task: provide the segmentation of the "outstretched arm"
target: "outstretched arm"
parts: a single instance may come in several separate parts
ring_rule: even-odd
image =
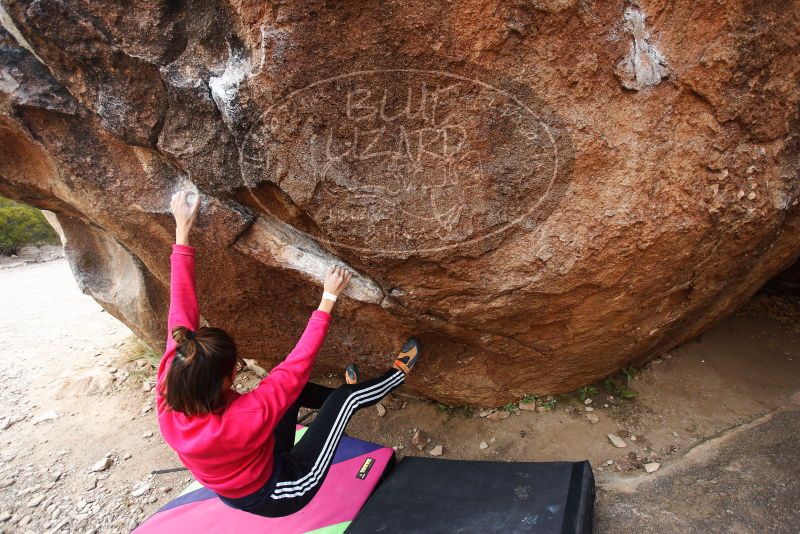
[[[182,191],[173,196],[171,205],[176,221],[176,238],[171,257],[170,304],[168,315],[168,326],[166,350],[158,368],[156,394],[159,413],[163,408],[163,383],[175,354],[176,344],[171,335],[172,329],[177,326],[184,326],[197,331],[199,324],[199,310],[195,286],[195,249],[189,245],[189,232],[198,212],[200,202],[198,196],[191,206],[187,201],[189,191]]]
[[[291,404],[293,404],[309,379],[313,365],[326,335],[330,321],[330,313],[337,297],[350,281],[352,274],[339,267],[330,267],[326,274],[323,296],[319,306],[313,313],[299,341],[284,361],[275,367],[253,392],[265,406],[268,422],[280,419]]]
[[[200,203],[198,196],[191,205],[187,202],[189,191],[182,191],[173,196],[171,205],[176,221],[176,238],[171,259],[170,305],[168,317],[168,331],[167,335],[168,343],[172,342],[171,330],[177,326],[184,326],[196,331],[199,324],[199,310],[195,286],[195,266],[194,261],[195,249],[189,245],[189,232],[197,215]]]

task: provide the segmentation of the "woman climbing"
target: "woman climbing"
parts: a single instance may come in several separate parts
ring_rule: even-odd
[[[407,342],[391,368],[379,377],[358,384],[353,366],[348,368],[347,384],[335,389],[307,382],[331,320],[330,313],[338,296],[349,282],[351,275],[339,267],[328,268],[322,297],[294,350],[250,392],[241,395],[232,389],[239,359],[235,342],[227,332],[219,328],[199,326],[199,312],[196,294],[194,264],[195,249],[188,245],[189,232],[198,212],[200,201],[188,202],[188,190],[173,196],[172,207],[176,222],[176,240],[171,257],[171,277],[167,348],[158,368],[156,396],[159,425],[163,437],[198,481],[218,494],[221,500],[229,506],[267,517],[284,516],[300,510],[313,498],[324,480],[345,427],[356,410],[374,404],[391,391],[401,385],[419,357],[419,345],[413,338]],[[299,441],[294,445],[295,427],[300,406],[319,410],[317,417]]]

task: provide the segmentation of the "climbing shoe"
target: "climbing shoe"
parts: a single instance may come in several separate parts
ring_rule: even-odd
[[[345,379],[346,383],[351,385],[358,383],[358,368],[355,363],[351,363],[346,367],[345,372]]]
[[[411,372],[418,359],[420,351],[420,344],[416,339],[410,338],[404,345],[394,363],[393,367],[407,374]]]

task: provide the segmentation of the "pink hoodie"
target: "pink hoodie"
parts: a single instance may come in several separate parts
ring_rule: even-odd
[[[175,355],[176,345],[171,335],[172,328],[181,325],[197,331],[199,324],[199,311],[195,288],[194,247],[174,244],[171,259],[171,301],[168,319],[167,349],[160,363],[157,376],[156,401],[159,425],[164,440],[176,451],[180,459],[198,481],[208,488],[225,497],[238,498],[254,492],[269,479],[273,468],[273,430],[286,411],[295,401],[309,378],[314,363],[329,326],[330,314],[318,310],[314,311],[300,340],[284,361],[273,369],[256,388],[244,395],[230,390],[228,404],[221,413],[196,416],[187,416],[170,408],[162,394],[168,370]]]

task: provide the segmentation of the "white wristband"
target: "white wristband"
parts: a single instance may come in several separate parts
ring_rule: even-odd
[[[322,296],[322,300],[323,299],[329,300],[335,302],[337,301],[337,297],[335,294],[325,291],[324,291]]]

